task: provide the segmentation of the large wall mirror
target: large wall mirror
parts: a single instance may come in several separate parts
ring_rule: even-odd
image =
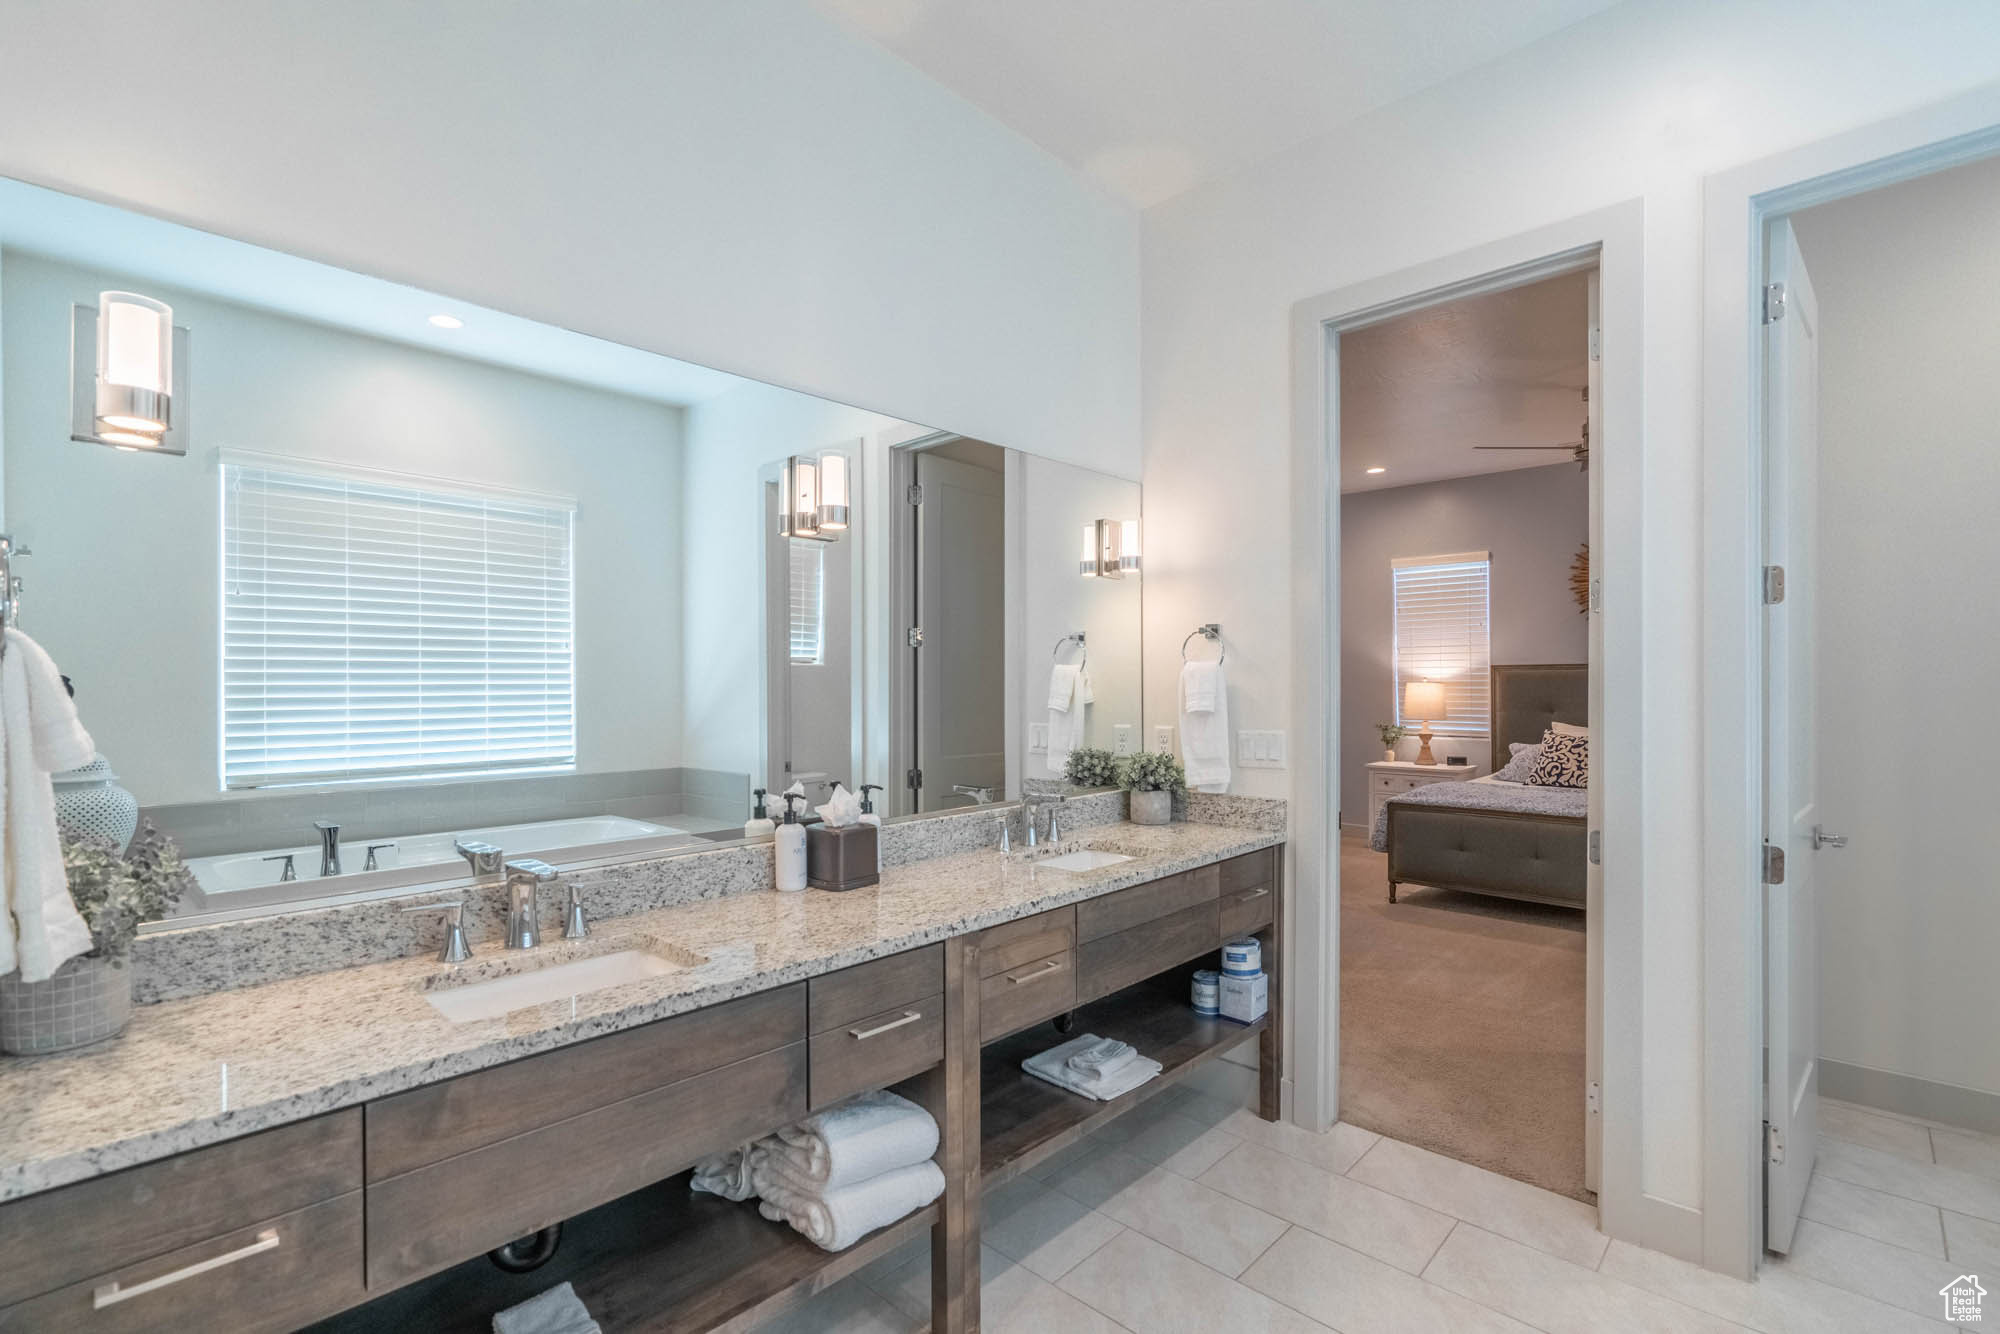
[[[183,916],[275,911],[360,894],[392,895],[468,877],[467,842],[564,864],[709,846],[741,835],[756,790],[800,785],[816,807],[835,783],[880,785],[876,807],[895,817],[1016,798],[1030,781],[1057,778],[1068,747],[1140,745],[1140,486],[990,441],[808,396],[16,182],[0,184],[0,496],[24,591],[12,615],[67,676],[103,764],[58,784],[120,800],[103,769],[193,858],[202,889]],[[1083,666],[1066,711],[1051,704],[1062,666]]]

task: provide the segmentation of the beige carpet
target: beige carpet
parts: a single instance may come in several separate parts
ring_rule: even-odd
[[[1583,1186],[1585,933],[1579,911],[1405,885],[1396,904],[1388,903],[1384,855],[1371,852],[1360,838],[1346,837],[1342,844],[1340,1119],[1578,1199],[1594,1199]]]

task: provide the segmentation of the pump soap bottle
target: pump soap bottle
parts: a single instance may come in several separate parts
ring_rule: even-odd
[[[807,836],[805,827],[799,820],[795,803],[805,800],[801,795],[786,793],[784,797],[785,805],[782,824],[778,827],[775,838],[775,888],[781,891],[804,891],[807,887]]]
[[[776,828],[775,822],[769,818],[766,803],[767,789],[755,789],[754,815],[743,825],[743,835],[747,838],[758,837],[773,834]]]
[[[859,789],[861,800],[859,822],[877,827],[876,850],[876,869],[879,874],[882,868],[882,859],[880,830],[882,823],[882,817],[873,807],[870,792],[883,790],[881,785],[863,784]]]

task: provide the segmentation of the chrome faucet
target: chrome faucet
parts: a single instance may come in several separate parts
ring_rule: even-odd
[[[336,823],[325,821],[316,821],[314,826],[319,835],[321,843],[321,864],[319,873],[321,877],[340,875],[339,840],[340,826]]]
[[[1068,799],[1063,795],[1029,794],[1023,798],[1022,805],[1026,830],[1026,844],[1032,850],[1041,841],[1038,831],[1041,810],[1045,807],[1059,806]],[[1060,831],[1056,811],[1050,810],[1049,816],[1047,841],[1060,845]]]
[[[986,786],[959,784],[953,784],[951,790],[952,794],[966,796],[976,805],[990,804],[996,800],[994,787]]]
[[[281,873],[279,878],[281,882],[291,882],[297,879],[293,853],[282,853],[261,858],[267,862],[277,861],[282,863]]]
[[[557,883],[558,873],[555,867],[538,859],[523,858],[505,862],[506,884],[509,895],[509,914],[505,948],[517,950],[534,949],[539,943],[537,893],[540,887]]]
[[[475,877],[483,877],[500,873],[503,869],[504,853],[499,846],[483,841],[460,838],[454,840],[454,850],[467,861]]]
[[[572,881],[566,886],[568,891],[568,907],[563,935],[565,939],[574,940],[587,938],[589,933],[586,917],[582,903],[581,888]]]
[[[439,962],[450,963],[464,962],[472,956],[463,928],[463,901],[424,904],[403,908],[403,913],[418,913],[433,912],[441,914],[445,932],[437,958]]]

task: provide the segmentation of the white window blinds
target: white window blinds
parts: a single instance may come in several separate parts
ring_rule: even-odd
[[[1487,551],[1392,560],[1394,620],[1394,718],[1407,727],[1428,720],[1432,733],[1448,736],[1486,736],[1490,726],[1490,560]],[[1432,681],[1444,684],[1447,716],[1425,720],[1404,715],[1404,684],[1413,681]]]
[[[825,544],[814,540],[789,539],[789,655],[791,663],[803,665],[822,665],[824,650],[824,562]]]
[[[226,462],[223,467],[223,782],[229,788],[441,774],[477,774],[573,767],[575,762],[572,507],[561,502],[429,491],[392,477],[301,471]]]

